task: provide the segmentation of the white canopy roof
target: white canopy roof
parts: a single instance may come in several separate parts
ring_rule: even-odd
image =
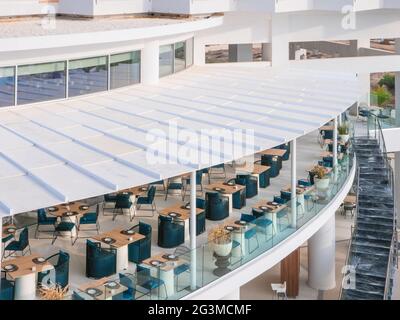
[[[60,101],[9,108],[0,111],[0,215],[14,214],[61,203],[100,195],[169,177],[228,161],[262,150],[270,148],[314,130],[347,109],[359,99],[359,88],[355,74],[336,73],[299,69],[275,69],[261,64],[213,65],[196,67],[162,79],[157,85],[138,85],[109,92]],[[214,144],[202,143],[200,148],[188,133],[198,134],[205,129],[224,129],[232,135],[234,129],[248,130],[244,136],[251,148],[241,149],[242,143],[233,135],[227,136],[219,148]],[[149,157],[155,150],[169,159],[164,163],[153,163]],[[213,137],[217,133],[207,132],[204,137]],[[177,126],[178,136],[174,135],[174,125]],[[235,151],[229,148],[232,143],[235,147]]]

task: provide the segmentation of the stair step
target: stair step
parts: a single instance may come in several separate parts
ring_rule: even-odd
[[[361,290],[353,289],[349,289],[343,291],[342,299],[351,300],[383,300],[384,296],[380,294],[376,294],[362,291]]]

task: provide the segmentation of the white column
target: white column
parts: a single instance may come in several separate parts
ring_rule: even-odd
[[[289,15],[284,13],[280,13],[279,15],[273,15],[271,21],[271,25],[272,59],[272,65],[275,66],[287,65],[289,58],[289,44],[290,40]]]
[[[368,107],[371,103],[370,98],[371,87],[370,74],[368,73],[359,73],[358,76],[359,81],[361,89],[362,96],[360,98],[360,104],[366,104]]]
[[[144,84],[156,84],[159,80],[159,41],[152,41],[145,44],[141,52],[141,82]]]
[[[396,122],[397,126],[400,126],[400,72],[396,72],[395,75],[395,112]],[[400,38],[396,38],[395,41],[396,54],[400,54]]]
[[[223,300],[240,300],[240,288],[238,288],[236,289],[222,298],[220,299]]]
[[[191,290],[195,290],[197,286],[196,285],[197,281],[196,280],[196,265],[197,267],[196,260],[196,171],[191,172],[190,189],[190,238],[191,260]]]
[[[290,145],[291,153],[291,214],[292,212],[291,222],[292,228],[296,228],[297,226],[297,191],[296,193],[297,187],[297,143],[296,139],[295,139],[291,141],[291,147]]]
[[[229,47],[229,62],[249,62],[253,61],[252,46],[252,44],[230,44]]]
[[[317,290],[329,290],[335,288],[336,284],[335,277],[335,215],[333,215],[308,241],[308,285]]]
[[[194,44],[194,65],[204,65],[206,60],[205,57],[206,51],[205,44],[201,41],[199,39],[195,39]]]

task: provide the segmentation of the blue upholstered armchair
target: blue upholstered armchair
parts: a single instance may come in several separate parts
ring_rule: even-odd
[[[213,221],[223,220],[229,216],[229,199],[226,197],[217,192],[206,192],[205,196],[206,204],[206,218]]]
[[[154,200],[156,191],[156,187],[153,185],[151,186],[150,186],[147,192],[147,195],[143,197],[138,197],[137,202],[137,209],[143,209],[141,208],[143,205],[147,205],[150,206],[150,209],[152,213],[152,215],[153,217],[156,210],[156,205]]]
[[[1,271],[1,277],[0,282],[1,280],[0,291],[0,301],[3,300],[14,300],[14,288],[15,284],[14,281],[13,281],[6,279],[6,273],[3,271]]]
[[[139,264],[140,263],[151,256],[151,246],[152,230],[152,226],[143,222],[139,222],[138,229],[137,231],[141,234],[145,236],[145,238],[138,241],[132,243],[128,245],[128,253],[129,261]]]
[[[86,249],[86,276],[90,278],[99,278],[106,277],[112,275],[116,273],[116,249],[111,249],[101,248],[101,244],[97,243],[87,240]]]
[[[261,164],[270,167],[269,174],[270,172],[270,177],[273,178],[278,176],[280,171],[280,162],[279,157],[270,155],[262,155],[261,158]]]
[[[158,221],[158,246],[165,248],[173,248],[178,246],[185,242],[184,221],[175,220],[170,217],[160,215]]]
[[[79,223],[78,228],[80,231],[82,226],[93,225],[94,227],[90,229],[86,228],[82,231],[97,231],[98,234],[99,232],[100,227],[99,223],[100,205],[101,204],[97,204],[96,207],[96,211],[94,212],[89,212],[84,215],[79,219]]]
[[[118,213],[122,215],[124,214],[124,210],[129,210],[131,218],[132,214],[131,210],[133,205],[130,199],[130,198],[132,194],[128,192],[123,192],[125,193],[121,193],[117,194],[116,199],[115,205],[113,213],[113,220],[115,220],[115,219],[118,214]]]
[[[245,190],[240,190],[232,194],[232,207],[236,209],[240,209],[243,208],[246,204],[246,190],[244,189]],[[237,178],[234,178],[229,180],[225,183],[231,183],[240,184],[237,182]]]
[[[246,187],[246,198],[252,198],[258,194],[258,178],[249,174],[238,174],[236,178],[236,183],[240,185],[242,185]]]
[[[53,228],[50,230],[45,230],[48,232],[54,232],[55,225],[57,221],[57,218],[55,217],[48,217],[46,213],[45,209],[38,209],[37,212],[37,225],[35,233],[35,238],[38,238],[38,233],[43,232],[40,230],[40,226],[49,226]]]
[[[52,255],[45,260],[49,262],[54,266],[54,271],[52,270],[47,271],[38,273],[38,284],[48,285],[52,284],[51,282],[53,281],[58,285],[64,288],[69,284],[69,265],[70,257],[68,253],[63,251],[59,251],[59,253]],[[55,278],[51,279],[51,277],[48,278],[46,283],[43,283],[45,277],[51,273],[51,272],[55,272]]]

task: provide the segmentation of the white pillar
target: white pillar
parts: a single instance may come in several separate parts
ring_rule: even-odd
[[[337,169],[338,161],[338,122],[338,121],[336,117],[334,118],[334,122],[333,141],[333,167],[335,171]]]
[[[220,299],[223,300],[240,300],[240,288],[238,288],[236,289],[222,298]]]
[[[281,13],[277,15],[273,15],[271,21],[271,25],[272,59],[272,65],[275,66],[287,65],[289,58],[289,45],[290,41],[289,14]]]
[[[196,255],[196,171],[191,172],[190,185],[190,238],[191,260],[191,290],[195,290],[197,287],[196,282],[197,284],[196,275],[197,270]]]
[[[253,60],[252,48],[252,44],[230,44],[229,47],[229,62],[252,62]]]
[[[262,61],[271,61],[272,59],[272,44],[270,43],[262,43]]]
[[[159,41],[152,41],[145,44],[141,52],[141,82],[144,84],[156,84],[159,80]]]
[[[335,214],[308,240],[308,285],[317,290],[329,290],[336,287],[335,274]]]
[[[360,85],[362,95],[359,102],[361,104],[365,104],[369,106],[370,106],[371,102],[370,91],[371,93],[371,87],[370,74],[368,73],[359,73],[358,76],[358,78]]]
[[[295,138],[294,140],[292,140],[290,144],[291,154],[291,214],[292,212],[291,222],[292,228],[296,228],[297,226],[297,191],[296,193],[297,187],[297,149],[297,142]]]

